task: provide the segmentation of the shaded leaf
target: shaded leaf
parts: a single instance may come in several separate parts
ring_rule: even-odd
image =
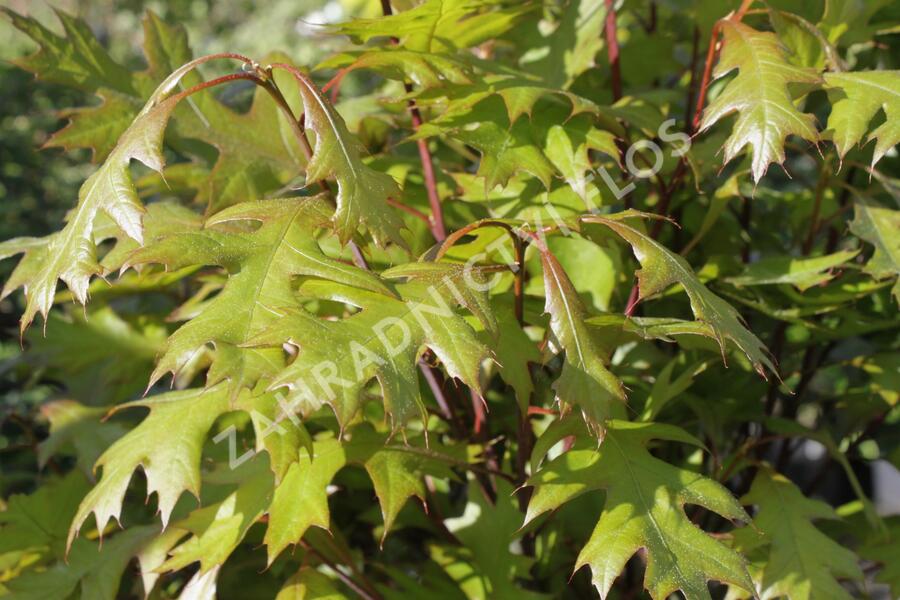
[[[711,598],[707,586],[708,579],[726,582],[748,590],[754,589],[742,558],[693,524],[684,512],[684,504],[700,505],[729,519],[749,521],[749,517],[728,490],[716,482],[693,472],[670,465],[652,456],[645,447],[650,440],[657,439],[699,444],[695,439],[676,427],[662,424],[609,421],[605,441],[598,448],[595,442],[581,441],[571,450],[542,466],[527,482],[535,491],[529,503],[526,523],[584,493],[600,489],[606,489],[606,504],[592,535],[578,556],[576,567],[590,565],[594,584],[604,599],[628,560],[642,547],[646,550],[647,564],[644,586],[655,600],[662,600],[679,590],[688,598]],[[554,432],[552,428],[543,435],[551,437],[549,441],[535,447],[535,457],[571,430]]]
[[[900,276],[900,237],[897,233],[900,228],[900,211],[886,208],[870,198],[858,197],[854,205],[854,217],[849,226],[852,233],[861,239],[873,245],[875,250],[865,270],[877,279],[887,279]],[[892,286],[892,293],[896,301],[900,304],[900,278]]]
[[[785,477],[764,467],[757,473],[750,491],[741,501],[746,504],[756,504],[759,510],[753,520],[753,529],[748,528],[734,534],[738,548],[747,553],[762,545],[765,558],[764,564],[750,566],[753,572],[759,572],[760,598],[765,599],[785,597],[801,600],[820,598],[848,599],[852,597],[835,578],[844,577],[862,580],[862,573],[852,552],[838,544],[816,528],[811,521],[815,519],[835,519],[836,515],[831,507],[820,501],[806,498],[798,488]]]

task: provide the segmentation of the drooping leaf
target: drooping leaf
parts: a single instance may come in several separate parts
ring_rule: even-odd
[[[892,148],[900,141],[900,71],[872,71],[849,73],[827,73],[824,77],[832,107],[827,124],[827,129],[830,133],[841,157],[861,141],[869,128],[869,124],[880,110],[884,112],[885,122],[869,134],[867,141],[876,140],[874,152],[871,163],[873,167]]]
[[[628,213],[617,217],[604,217],[596,215],[583,218],[585,222],[600,223],[610,228],[629,243],[642,268],[637,274],[640,300],[660,293],[674,284],[680,284],[688,295],[695,318],[709,325],[724,355],[727,341],[734,343],[747,357],[760,375],[765,376],[763,366],[771,372],[776,372],[763,344],[742,322],[739,313],[728,303],[713,293],[702,284],[684,258],[671,252],[656,240],[627,223]]]
[[[70,548],[84,522],[93,512],[99,532],[104,529],[111,518],[119,518],[125,493],[134,472],[138,467],[142,467],[147,483],[148,496],[156,492],[158,509],[165,526],[176,502],[185,490],[199,497],[200,485],[200,461],[203,443],[212,424],[218,417],[229,409],[229,397],[227,387],[223,384],[207,389],[196,389],[155,396],[118,407],[144,406],[151,410],[143,422],[108,448],[99,459],[96,466],[103,468],[100,480],[83,500],[70,528],[68,542]]]
[[[733,130],[725,145],[724,162],[728,162],[738,155],[745,146],[750,145],[752,150],[752,172],[755,182],[761,180],[771,162],[783,163],[785,157],[784,144],[787,135],[796,135],[815,143],[819,137],[813,116],[799,111],[794,105],[789,84],[817,85],[822,80],[813,70],[794,66],[788,63],[781,43],[773,33],[757,31],[739,22],[727,20],[722,23],[724,45],[713,76],[718,79],[737,69],[739,73],[705,109],[700,131],[707,130],[731,112],[740,112]]]
[[[753,564],[751,555],[751,570],[760,574],[755,578],[760,587],[760,598],[764,600],[785,597],[807,600],[818,598],[848,599],[852,597],[836,579],[840,577],[862,579],[862,574],[854,554],[818,530],[811,522],[815,519],[835,519],[836,515],[831,507],[822,502],[805,497],[798,488],[785,477],[764,467],[757,473],[750,491],[741,501],[759,506],[751,527],[740,531],[735,536],[738,547],[747,554],[758,548],[766,559],[759,565]]]
[[[886,208],[870,198],[858,197],[854,205],[854,217],[849,226],[852,233],[861,239],[873,245],[875,250],[865,268],[876,279],[885,279],[900,276],[900,237],[896,234],[900,226],[900,211]],[[900,278],[892,286],[892,293],[896,301],[900,304]]]
[[[131,238],[139,244],[143,243],[143,206],[138,197],[129,170],[130,161],[137,160],[160,173],[165,164],[162,148],[163,136],[169,117],[181,98],[171,93],[181,78],[194,67],[189,64],[176,71],[159,86],[135,120],[123,134],[106,160],[84,183],[79,192],[78,205],[69,215],[65,229],[46,237],[40,245],[29,239],[13,241],[13,253],[24,252],[24,256],[6,284],[0,297],[5,297],[21,286],[25,289],[27,304],[20,322],[23,334],[39,312],[46,319],[54,300],[58,280],[64,281],[79,302],[86,303],[90,278],[103,272],[97,260],[97,242],[94,229],[101,212],[114,221],[117,228],[113,236],[119,238]],[[9,255],[5,250],[0,256]]]
[[[622,384],[607,368],[597,343],[586,324],[587,313],[574,287],[557,259],[547,249],[539,246],[543,270],[546,302],[544,311],[550,314],[550,328],[559,345],[565,352],[565,360],[561,375],[553,386],[563,412],[578,406],[585,421],[594,434],[603,439],[605,430],[605,422],[613,416],[616,405],[622,406],[626,400]]]
[[[676,467],[657,459],[648,452],[645,445],[652,439],[675,441],[699,445],[698,441],[677,427],[662,424],[609,421],[605,440],[599,447],[592,441],[577,442],[573,448],[539,468],[527,483],[534,488],[525,523],[583,494],[598,489],[606,489],[606,503],[591,537],[579,554],[575,568],[590,565],[594,585],[604,599],[629,559],[641,548],[645,548],[647,567],[643,584],[654,600],[662,600],[679,590],[688,598],[711,598],[707,586],[709,579],[726,582],[750,591],[754,589],[743,560],[739,555],[695,526],[684,512],[684,504],[700,505],[729,519],[749,521],[748,515],[725,487],[694,472]],[[563,436],[574,432],[571,426],[559,425],[547,431],[548,439],[536,445],[533,460],[539,461],[543,453]]]
[[[288,69],[295,78],[304,109],[305,124],[315,132],[316,136],[312,157],[306,167],[306,180],[311,183],[333,177],[337,182],[338,188],[336,198],[337,207],[333,219],[335,229],[342,242],[346,243],[362,225],[368,230],[377,244],[383,246],[389,241],[405,247],[400,231],[404,226],[402,220],[386,202],[390,198],[398,200],[401,193],[398,185],[391,176],[371,168],[363,162],[362,157],[366,150],[361,143],[348,129],[342,117],[309,79],[298,70],[284,65],[274,65]]]
[[[326,489],[337,472],[348,464],[359,464],[365,468],[371,480],[382,511],[385,536],[390,529],[398,513],[412,495],[424,500],[425,490],[422,476],[428,474],[447,476],[447,462],[452,462],[452,456],[424,447],[417,441],[408,446],[389,443],[387,436],[374,432],[369,426],[359,426],[351,431],[347,441],[325,439],[314,442],[312,455],[301,448],[298,458],[276,490],[269,511],[269,524],[265,537],[270,564],[289,545],[298,543],[308,528],[314,526],[329,530],[331,522]]]

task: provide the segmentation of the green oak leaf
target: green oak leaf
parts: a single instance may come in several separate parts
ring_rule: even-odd
[[[4,6],[2,11],[14,26],[27,35],[40,46],[37,52],[15,61],[18,66],[35,74],[47,81],[92,92],[102,88],[112,89],[125,94],[132,94],[136,92],[131,72],[114,61],[95,37],[89,26],[83,21],[61,10],[54,11],[63,28],[64,36],[59,36],[35,19],[17,13]]]
[[[480,102],[492,96],[499,96],[505,105],[509,123],[515,123],[521,116],[527,115],[530,119],[539,100],[548,99],[569,110],[569,117],[583,113],[600,114],[600,107],[590,100],[572,92],[545,86],[539,81],[517,76],[494,74],[486,74],[477,78],[476,82],[463,85],[451,82],[432,89],[427,89],[417,94],[416,99],[419,104],[436,106],[441,109],[440,117],[446,120],[453,116],[468,112]],[[615,127],[614,123],[610,121],[609,126]]]
[[[283,350],[247,347],[248,341],[284,319],[283,309],[299,306],[294,296],[293,281],[297,276],[317,277],[390,295],[388,288],[375,275],[327,257],[320,248],[315,236],[317,230],[328,224],[332,209],[323,196],[303,198],[263,200],[238,204],[212,215],[201,229],[190,229],[157,239],[154,243],[136,251],[128,260],[129,264],[161,263],[173,270],[194,266],[215,265],[224,267],[230,275],[219,295],[204,303],[196,314],[171,335],[151,377],[151,385],[167,373],[178,374],[208,344],[215,346],[215,356],[206,380],[209,387],[227,379],[235,393],[243,387],[253,387],[262,377],[271,377],[284,366]],[[252,233],[247,233],[246,226],[259,224]]]
[[[359,69],[371,70],[391,79],[411,82],[419,89],[441,88],[449,84],[470,84],[473,76],[470,66],[454,56],[392,48],[379,48],[381,49],[361,52],[347,52],[334,55],[319,64],[315,69],[339,69],[339,73],[330,85],[334,85],[350,72]]]
[[[500,185],[505,186],[513,175],[521,172],[530,174],[538,179],[548,188],[555,173],[555,168],[542,151],[543,141],[539,131],[526,120],[519,120],[511,125],[506,116],[506,111],[500,98],[490,97],[463,113],[457,114],[450,113],[421,126],[414,138],[423,138],[444,134],[476,148],[482,155],[477,174],[485,180],[485,193]]]
[[[617,405],[620,409],[624,406],[625,396],[622,384],[607,368],[598,344],[586,323],[588,314],[574,286],[557,259],[547,248],[537,245],[541,252],[545,293],[545,312],[550,314],[550,328],[560,348],[565,351],[565,360],[560,376],[554,385],[557,399],[563,412],[578,406],[590,430],[602,440],[605,432],[605,424],[613,415]]]
[[[298,543],[310,526],[330,529],[330,514],[326,489],[338,471],[348,464],[363,465],[371,480],[384,518],[384,537],[389,532],[400,510],[410,497],[415,496],[424,501],[425,489],[422,475],[451,476],[446,466],[456,461],[452,454],[424,446],[423,440],[411,440],[401,445],[390,443],[387,435],[375,432],[369,425],[361,425],[348,432],[345,440],[323,439],[313,442],[312,454],[301,448],[297,459],[276,489],[268,511],[269,523],[264,540],[268,549],[269,565],[289,545]]]
[[[116,142],[139,113],[144,102],[162,80],[193,58],[184,27],[167,24],[150,10],[143,19],[144,53],[148,66],[141,72],[130,71],[113,60],[83,21],[57,11],[67,37],[58,36],[33,19],[3,9],[13,24],[40,45],[40,51],[20,61],[20,66],[33,72],[40,78],[94,93],[103,100],[99,106],[73,109],[62,113],[71,122],[48,141],[47,146],[70,148],[84,147],[92,149],[95,161],[104,160],[115,147]],[[304,167],[305,161],[290,124],[264,90],[257,88],[250,111],[238,112],[225,105],[209,90],[201,91],[187,100],[188,106],[176,113],[175,126],[177,137],[195,139],[214,146],[218,152],[215,164],[198,186],[198,200],[207,204],[214,211],[242,201],[260,197],[285,185]],[[183,86],[194,86],[203,80],[196,72],[185,74]],[[276,54],[266,58],[270,62],[287,60],[283,55]],[[273,74],[280,84],[288,79],[286,74]],[[298,99],[288,94],[288,102],[298,108]]]
[[[337,181],[338,189],[336,196],[337,207],[333,217],[334,227],[342,243],[346,243],[361,226],[365,227],[379,246],[392,242],[405,247],[406,243],[399,233],[404,226],[402,219],[386,204],[389,198],[398,200],[402,191],[390,175],[377,171],[364,163],[362,157],[366,150],[360,141],[349,131],[343,118],[310,80],[298,70],[282,65],[272,65],[288,69],[295,78],[304,109],[304,123],[316,133],[312,156],[306,167],[307,184],[333,177]]]
[[[762,468],[757,473],[749,493],[741,499],[742,503],[756,505],[758,509],[751,526],[737,532],[734,537],[737,547],[751,557],[751,569],[759,586],[759,597],[763,600],[786,597],[799,600],[809,600],[817,598],[850,599],[851,595],[837,581],[838,576],[861,580],[863,576],[853,552],[841,546],[814,526],[813,519],[834,519],[838,517],[832,508],[823,502],[807,498],[790,480],[768,468]],[[758,550],[765,557],[762,564],[753,564],[753,550]]]
[[[784,49],[776,35],[769,32],[760,32],[738,22],[727,20],[722,22],[724,46],[713,76],[718,79],[737,69],[739,73],[705,109],[700,130],[705,131],[727,115],[734,112],[740,113],[731,135],[725,145],[724,162],[729,162],[748,144],[752,149],[752,174],[756,183],[761,179],[772,162],[782,163],[785,157],[784,144],[787,135],[796,135],[813,142],[819,139],[813,115],[800,112],[794,105],[788,84],[820,84],[821,78],[811,69],[794,66],[787,62]]]
[[[114,61],[96,38],[86,23],[60,10],[56,11],[65,35],[61,38],[34,19],[3,9],[13,25],[40,46],[38,52],[15,62],[42,79],[95,94],[102,100],[100,106],[79,108],[63,111],[61,115],[69,120],[65,128],[54,133],[46,143],[46,147],[87,148],[92,150],[94,161],[103,161],[116,146],[116,142],[138,114],[144,101],[167,76],[192,58],[184,27],[167,25],[153,11],[147,11],[142,23],[144,37],[143,48],[148,65],[145,71],[131,71]],[[200,80],[190,76],[191,84]]]
[[[127,432],[126,428],[117,423],[102,422],[102,418],[107,411],[103,408],[86,406],[73,400],[56,400],[43,405],[40,411],[50,424],[50,435],[38,446],[38,460],[40,465],[46,465],[49,459],[58,453],[64,453],[69,445],[74,451],[78,466],[84,473],[89,474],[94,464],[99,457],[110,445]]]
[[[147,378],[152,371],[156,355],[162,348],[168,333],[162,321],[151,319],[140,321],[127,320],[108,306],[100,306],[88,312],[72,311],[67,314],[62,311],[51,313],[44,334],[29,332],[24,339],[30,344],[33,360],[47,369],[48,374],[66,382],[67,394],[70,398],[86,404],[108,405],[131,399],[144,389]],[[122,355],[130,357],[128,361],[121,361]]]
[[[499,334],[494,338],[484,340],[487,345],[492,344],[500,376],[514,391],[522,414],[526,413],[534,387],[529,364],[540,364],[542,356],[537,346],[527,335],[515,317],[513,306],[497,297],[493,304],[493,311],[497,318]]]
[[[404,49],[421,52],[447,53],[477,45],[483,41],[502,34],[510,29],[526,14],[536,8],[528,3],[511,2],[507,0],[428,0],[408,10],[386,17],[374,19],[358,19],[337,25],[333,31],[363,42],[379,37],[398,37],[400,46]]]
[[[145,407],[150,409],[148,416],[137,426],[110,446],[98,459],[96,467],[102,467],[102,474],[98,483],[83,500],[70,528],[68,542],[70,548],[82,525],[92,513],[95,517],[98,531],[103,531],[112,517],[119,518],[125,493],[135,470],[141,466],[146,477],[148,495],[157,493],[158,510],[165,526],[176,502],[185,490],[199,497],[200,487],[200,462],[203,444],[214,421],[230,409],[229,394],[226,386],[222,384],[208,389],[195,389],[173,392],[117,406],[116,410],[132,407]]]
[[[605,46],[603,31],[604,23],[607,14],[605,0],[573,0],[560,12],[550,31],[545,30],[542,21],[537,14],[529,22],[530,27],[521,34],[526,37],[525,45],[530,50],[519,57],[519,63],[522,69],[541,78],[546,85],[558,88],[568,87],[576,78],[597,65],[597,55]]]
[[[834,276],[833,270],[851,260],[857,255],[859,251],[843,251],[819,257],[811,258],[776,257],[764,258],[747,266],[741,274],[726,279],[727,282],[739,287],[763,285],[784,284],[791,284],[798,288],[801,292],[831,280]]]
[[[877,279],[896,278],[900,273],[900,237],[897,233],[900,228],[900,211],[887,208],[875,201],[865,197],[857,197],[854,206],[854,217],[849,226],[852,233],[864,241],[874,246],[875,251],[865,268],[867,272]],[[900,304],[900,278],[892,286],[892,293],[896,301]]]
[[[118,594],[120,582],[130,561],[138,552],[158,531],[157,527],[147,526],[133,528],[116,534],[103,542],[102,547],[96,542],[79,539],[70,548],[67,561],[61,560],[44,570],[28,572],[6,583],[7,592],[3,597],[11,600],[46,600],[50,598],[69,598],[78,590],[80,597],[101,600],[115,600]]]
[[[731,342],[745,354],[759,374],[765,377],[764,367],[773,373],[777,372],[762,343],[743,323],[740,315],[735,308],[704,286],[683,257],[673,253],[656,240],[626,222],[634,213],[621,213],[617,216],[607,217],[596,215],[582,218],[585,222],[598,223],[607,226],[629,243],[642,268],[637,274],[640,300],[662,292],[674,284],[680,284],[689,297],[692,311],[696,319],[709,325],[724,357],[726,349],[726,341]]]
[[[261,461],[255,461],[245,467],[244,480],[229,494],[220,501],[193,511],[187,517],[171,524],[172,528],[192,535],[169,551],[169,556],[156,570],[161,572],[176,571],[199,561],[201,575],[221,566],[245,537],[249,529],[265,512],[269,506],[273,492],[273,476]]]
[[[286,316],[269,330],[258,335],[249,343],[261,346],[281,347],[285,342],[299,348],[297,358],[272,380],[270,390],[287,390],[286,403],[307,416],[326,404],[331,407],[342,425],[348,424],[359,409],[365,388],[374,378],[378,382],[385,410],[395,431],[413,417],[425,415],[419,388],[417,364],[425,348],[432,350],[452,378],[457,378],[480,394],[479,365],[491,355],[463,317],[455,309],[453,299],[442,296],[436,288],[416,280],[397,286],[398,298],[328,282],[310,281],[301,285],[301,291],[315,298],[336,300],[359,308],[359,312],[335,321],[325,320],[301,310],[286,309]]]
[[[446,527],[462,545],[454,547],[432,545],[429,550],[432,557],[447,573],[459,587],[467,598],[521,598],[525,600],[537,600],[548,596],[519,587],[513,582],[528,577],[528,570],[534,559],[523,555],[511,548],[511,542],[515,537],[521,523],[521,515],[516,504],[512,487],[508,482],[502,480],[497,483],[497,500],[492,504],[474,484],[468,487],[468,500],[464,513],[458,517],[445,519]]]
[[[842,158],[852,147],[858,144],[869,129],[869,124],[880,110],[883,110],[886,118],[884,123],[870,133],[867,141],[876,140],[874,152],[871,163],[873,167],[892,148],[900,141],[900,71],[872,71],[848,73],[828,73],[824,75],[826,87],[832,104],[832,109],[827,122],[827,130],[830,134]]]
[[[274,600],[347,600],[349,597],[340,592],[330,578],[310,567],[303,567],[286,581]]]
[[[606,503],[591,537],[579,554],[575,569],[587,565],[591,568],[593,581],[602,598],[607,597],[614,582],[632,556],[641,548],[645,549],[647,566],[643,585],[655,600],[663,600],[679,590],[688,598],[711,598],[706,584],[710,580],[722,581],[750,591],[754,589],[743,559],[738,554],[697,527],[684,512],[685,503],[702,506],[728,519],[750,521],[749,516],[725,487],[692,471],[675,467],[656,458],[646,449],[646,444],[653,439],[702,445],[694,438],[675,426],[650,423],[633,423],[613,420],[608,423],[606,438],[598,447],[594,441],[580,438],[572,449],[541,466],[526,483],[535,489],[528,506],[527,523],[584,493],[606,489]],[[570,421],[556,421],[537,443],[533,457],[534,465],[555,442],[578,430]]]
[[[160,173],[166,163],[162,151],[163,136],[169,119],[181,97],[171,94],[180,81],[195,66],[189,63],[168,77],[157,89],[134,121],[122,135],[104,163],[84,182],[79,192],[78,205],[69,213],[66,226],[62,230],[47,237],[40,244],[31,238],[11,240],[0,251],[0,257],[23,252],[24,256],[6,283],[0,297],[5,297],[22,286],[28,302],[20,321],[22,334],[40,312],[45,320],[54,301],[58,281],[63,280],[80,303],[85,304],[88,298],[88,288],[91,277],[103,273],[97,258],[96,224],[102,213],[117,225],[111,237],[130,238],[139,244],[143,243],[143,215],[145,210],[137,194],[129,168],[133,159]]]
[[[175,130],[178,136],[202,141],[215,147],[218,153],[214,166],[198,189],[197,200],[208,206],[208,213],[213,213],[238,203],[265,197],[270,193],[279,191],[307,167],[305,157],[288,118],[272,100],[262,87],[256,86],[249,111],[239,112],[223,104],[210,89],[202,91],[189,98],[191,104],[176,115]],[[271,74],[296,115],[300,110],[300,101],[290,84],[292,80],[286,72],[276,72]],[[275,53],[264,58],[264,62],[288,61],[283,54]]]
[[[598,198],[595,197],[593,188],[588,185],[594,178],[594,162],[589,154],[591,150],[599,151],[618,160],[619,153],[615,137],[611,132],[599,129],[586,118],[573,118],[562,124],[553,125],[549,128],[544,149],[544,153],[564,179],[585,203],[587,210],[595,210]]]
[[[51,479],[30,494],[15,494],[8,497],[5,509],[0,512],[0,555],[18,551],[36,552],[39,564],[45,563],[47,559],[62,559],[65,555],[65,540],[68,527],[77,509],[79,500],[87,491],[89,487],[86,478],[75,469],[64,477]]]

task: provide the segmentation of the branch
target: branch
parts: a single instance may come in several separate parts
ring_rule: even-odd
[[[605,20],[605,36],[607,44],[607,51],[608,59],[611,69],[611,82],[613,98],[614,102],[620,100],[623,94],[622,89],[621,72],[619,54],[619,48],[617,38],[617,18],[616,11],[614,6],[615,0],[605,0],[605,4],[607,12]]]
[[[437,189],[437,183],[432,158],[425,139],[417,139],[416,143],[423,170],[423,177],[432,214],[430,220],[431,232],[437,242],[443,242],[447,235],[443,217],[441,201]],[[414,99],[412,97],[406,102],[410,111],[413,130],[417,132],[423,123],[422,115]],[[383,16],[389,16],[393,14],[389,0],[381,0]],[[413,91],[412,84],[404,81],[404,89],[409,96]],[[399,39],[395,37],[391,39],[395,45],[399,43]]]

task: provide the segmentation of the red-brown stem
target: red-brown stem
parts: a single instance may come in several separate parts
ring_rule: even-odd
[[[633,316],[639,302],[639,285],[637,281],[635,281],[630,291],[628,299],[626,303],[626,307],[624,312],[625,316],[629,317]]]
[[[430,219],[432,235],[437,242],[442,242],[446,237],[446,229],[443,218],[441,201],[437,189],[437,183],[432,158],[427,145],[427,140],[419,139],[416,142],[423,169],[423,177],[432,214]],[[423,121],[418,108],[411,98],[408,102],[411,114],[413,129],[418,131]],[[406,84],[407,93],[411,92],[412,88],[410,84]]]
[[[492,226],[500,227],[508,233],[514,244],[516,264],[514,288],[515,308],[515,315],[520,325],[524,324],[524,257],[527,241],[510,225],[501,221],[486,219],[470,224],[454,232],[447,237],[439,248],[434,260],[440,260],[455,243],[475,229]]]
[[[699,128],[702,114],[706,99],[707,89],[711,78],[713,65],[718,51],[718,39],[721,28],[721,24],[724,18],[715,23],[712,29],[703,75],[699,90],[699,95],[692,123],[692,133],[696,132]],[[740,8],[726,19],[737,22],[740,22],[749,9],[754,0],[743,0]]]
[[[425,139],[417,139],[416,144],[422,165],[424,182],[432,214],[430,219],[431,231],[433,236],[438,243],[443,242],[447,235],[443,217],[441,201],[437,189],[437,182],[432,157]],[[410,98],[407,103],[410,112],[413,130],[417,132],[423,123],[422,115],[414,99]],[[390,0],[381,0],[382,11],[385,17],[393,14]],[[407,94],[411,94],[413,90],[412,86],[409,82],[405,82],[404,87]],[[394,44],[400,41],[396,38],[392,38]]]
[[[607,44],[607,50],[608,60],[611,70],[611,83],[613,98],[614,102],[622,99],[622,85],[619,52],[619,48],[617,38],[617,17],[614,5],[614,0],[605,0],[606,11],[605,26],[605,36]]]
[[[471,403],[474,417],[473,422],[473,431],[476,437],[481,438],[483,433],[486,421],[485,401],[478,393],[473,390],[470,390]]]
[[[423,221],[430,226],[430,219],[428,215],[414,208],[391,198],[388,198],[387,203],[392,206],[409,214]]]
[[[690,66],[690,76],[686,106],[685,121],[689,136],[693,131],[694,127],[692,117],[694,105],[694,98],[696,90],[697,62],[699,58],[699,47],[701,34],[699,27],[695,26],[693,34],[691,59]]]
[[[701,118],[706,99],[707,89],[711,78],[713,65],[717,52],[717,43],[721,26],[721,21],[717,21],[712,29],[703,74],[699,88],[698,99],[691,124],[691,131],[696,132],[700,129]]]
[[[698,99],[693,116],[688,123],[688,133],[692,135],[699,130],[703,110],[706,100],[707,89],[711,78],[713,65],[718,51],[718,41],[722,20],[718,20],[713,27],[702,78],[700,83]],[[671,200],[683,176],[687,171],[686,160],[682,159],[678,164],[670,182],[661,195],[657,213],[663,216],[667,213]],[[625,316],[632,316],[639,301],[639,292],[638,283],[634,282],[625,309]],[[695,29],[691,68],[692,72],[689,90],[689,107],[693,94],[693,84],[699,40],[699,32]],[[739,22],[749,9],[754,0],[743,0],[739,9],[727,19]],[[653,224],[649,235],[655,239],[659,234],[663,225],[662,221],[658,221]],[[612,0],[606,0],[608,7],[612,4]]]

